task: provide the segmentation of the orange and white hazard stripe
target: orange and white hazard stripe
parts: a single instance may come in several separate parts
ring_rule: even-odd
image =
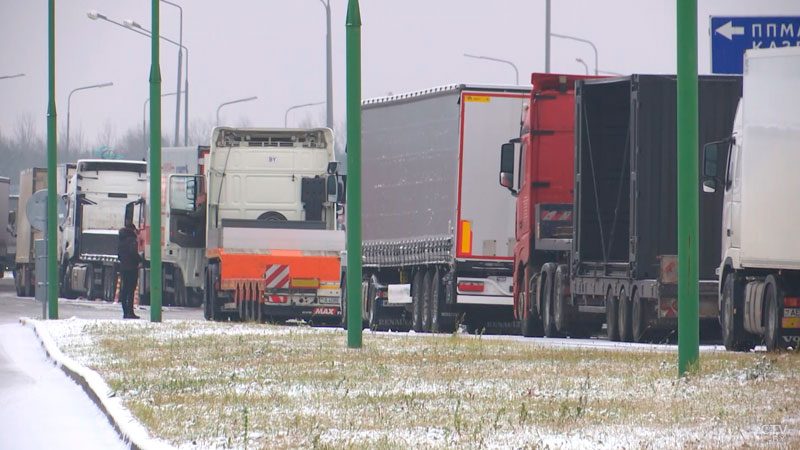
[[[267,291],[279,289],[288,289],[290,282],[290,274],[289,265],[278,264],[266,265],[265,276],[265,287]],[[271,295],[266,297],[266,301],[272,303],[288,303],[288,296],[282,295]]]

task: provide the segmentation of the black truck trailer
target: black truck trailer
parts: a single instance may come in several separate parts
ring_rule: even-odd
[[[677,84],[675,75],[632,75],[628,77],[577,81],[576,86],[575,158],[574,204],[570,205],[556,204],[543,206],[558,211],[573,209],[572,241],[570,251],[552,252],[553,261],[542,265],[541,273],[528,288],[539,314],[532,320],[541,320],[544,326],[529,328],[542,330],[546,335],[589,335],[599,331],[605,321],[610,340],[639,341],[664,334],[653,332],[675,330],[677,325]],[[722,204],[722,193],[701,195],[698,181],[700,277],[699,294],[701,329],[718,329],[717,284],[715,270],[719,263]],[[699,135],[697,157],[700,162],[702,144],[728,137],[742,87],[740,76],[700,76],[699,81]]]

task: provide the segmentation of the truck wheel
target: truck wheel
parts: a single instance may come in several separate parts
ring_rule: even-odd
[[[182,274],[180,269],[176,268],[173,272],[174,294],[174,302],[176,306],[184,307],[187,306],[187,300],[188,296]]]
[[[422,293],[422,331],[427,332],[431,332],[431,308],[432,310],[431,301],[431,288],[435,274],[435,269],[427,269],[423,278]]]
[[[721,302],[721,309],[720,318],[723,342],[727,351],[749,351],[754,345],[746,339],[743,323],[743,303],[740,297],[743,296],[743,289],[738,289],[735,273],[730,273],[723,279],[723,286]]]
[[[554,284],[553,307],[553,313],[555,326],[559,333],[566,334],[569,327],[568,314],[568,293],[569,288],[568,267],[562,264],[558,266],[555,272]]]
[[[618,327],[619,323],[618,318],[618,302],[613,293],[613,288],[609,287],[605,298],[607,333],[608,339],[612,341],[619,341],[619,331]]]
[[[87,284],[86,295],[87,299],[92,301],[99,297],[97,286],[97,273],[96,268],[93,264],[89,264],[87,268],[87,278],[86,282]]]
[[[632,342],[632,307],[630,299],[626,292],[624,286],[620,292],[618,299],[618,308],[619,322],[618,327],[619,329],[620,341],[625,342]]]
[[[764,302],[765,314],[764,318],[765,326],[765,333],[764,338],[766,347],[768,351],[773,351],[778,349],[785,348],[782,344],[781,339],[781,331],[784,293],[781,285],[778,279],[775,275],[768,275],[765,281]]]
[[[13,272],[14,283],[17,297],[23,297],[22,284],[20,279],[20,275],[19,271],[15,268]]]
[[[423,326],[422,309],[423,305],[422,292],[424,275],[423,270],[417,270],[413,278],[411,287],[412,293],[412,329],[416,332],[422,331]]]
[[[543,266],[542,271],[543,283],[542,281],[541,302],[543,305],[543,310],[542,319],[544,331],[544,335],[547,337],[557,337],[557,332],[553,312],[554,275],[555,269],[555,264],[551,263],[548,263]]]
[[[347,280],[346,273],[343,273],[340,282],[341,312],[341,325],[343,329],[347,330],[348,326],[347,321]]]
[[[442,269],[436,269],[433,275],[430,287],[430,318],[431,320],[430,329],[432,333],[438,333],[444,331],[446,331],[442,322],[442,303],[443,299],[442,290]]]
[[[646,304],[646,300],[642,298],[638,290],[634,289],[631,314],[632,328],[632,337],[634,342],[643,342],[647,328],[648,322]]]
[[[382,311],[382,302],[378,297],[372,276],[369,281],[367,292],[368,292],[368,296],[367,300],[369,303],[368,326],[370,330],[377,331],[384,331],[381,325]]]

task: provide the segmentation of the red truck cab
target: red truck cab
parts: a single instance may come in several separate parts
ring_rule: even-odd
[[[501,153],[500,184],[517,197],[515,226],[514,275],[514,316],[522,321],[523,335],[541,334],[541,308],[536,304],[541,295],[531,295],[535,289],[541,289],[549,272],[549,277],[553,276],[553,267],[543,267],[544,262],[558,260],[557,255],[568,255],[572,237],[572,210],[574,183],[574,128],[576,108],[574,90],[575,80],[595,77],[572,75],[534,73],[531,77],[533,87],[528,108],[525,114],[519,138],[504,144]],[[520,144],[518,154],[515,147],[516,142]]]

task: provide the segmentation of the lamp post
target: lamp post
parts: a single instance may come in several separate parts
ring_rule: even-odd
[[[589,71],[588,66],[584,60],[580,58],[576,58],[576,61],[584,66],[585,70],[585,74],[588,75],[589,73]]]
[[[231,101],[223,103],[219,105],[216,111],[216,124],[218,127],[219,123],[219,113],[221,108],[228,105],[250,101],[255,100],[259,97],[256,96],[251,96],[253,97],[244,98]]]
[[[598,52],[596,46],[589,40],[572,36],[565,35],[554,33],[550,33],[551,36],[558,37],[564,39],[572,40],[585,43],[590,45],[594,51],[595,61],[595,75],[598,75]]]
[[[113,86],[113,82],[106,82],[106,83],[90,85],[76,88],[71,91],[68,96],[67,124],[66,137],[66,151],[69,155],[70,147],[70,116],[71,96],[76,92],[82,90],[86,90],[96,88],[101,88],[111,86]]]
[[[183,59],[182,54],[183,45],[182,42],[182,7],[175,3],[165,0],[160,0],[161,2],[178,8],[179,12],[179,29],[178,52],[177,72],[176,99],[175,124],[175,130],[174,145],[178,147],[180,112],[180,106],[182,66]],[[188,76],[188,63],[187,65],[187,78]]]
[[[8,75],[4,76],[0,76],[0,79],[9,79],[14,78],[23,77],[26,75],[23,73],[18,73],[20,74]]]
[[[480,59],[498,62],[510,65],[514,69],[515,73],[515,84],[519,86],[519,73],[518,69],[514,63],[510,61],[492,57],[468,54],[465,53],[463,56],[470,58]]]
[[[333,129],[333,121],[332,74],[332,44],[331,21],[331,17],[330,0],[320,0],[326,11],[326,25],[327,29],[326,36],[326,121],[327,127]]]
[[[174,45],[179,46],[179,54],[181,50],[185,51],[186,57],[186,74],[185,78],[184,89],[181,93],[185,92],[184,99],[184,146],[188,146],[188,110],[189,88],[189,84],[188,80],[189,76],[189,49],[181,43],[172,40],[163,36],[158,36],[163,40]],[[133,20],[123,20],[123,26],[133,31],[136,31],[147,36],[151,36],[151,32]],[[176,126],[176,135],[175,144],[177,147],[177,137],[178,131]],[[180,95],[179,93],[176,102],[180,103]],[[176,124],[179,122],[176,118]]]
[[[304,107],[313,106],[322,104],[327,102],[315,102],[313,103],[308,103],[297,105],[292,106],[287,109],[285,113],[284,127],[287,128],[288,122],[288,115],[290,111]]]
[[[150,101],[149,97],[144,101],[143,112],[143,123],[142,128],[143,132],[142,134],[145,145],[144,152],[145,150],[145,158],[146,156],[147,149],[146,140],[147,133],[146,130],[146,124],[147,106]],[[161,94],[161,98],[177,95],[175,91],[170,93]]]
[[[136,22],[127,20],[123,23],[115,21],[96,11],[92,10],[87,13],[87,17],[92,20],[103,20],[141,35],[149,38],[152,34]],[[159,38],[174,45],[178,45],[186,52],[186,74],[184,86],[185,95],[184,104],[184,145],[188,145],[188,98],[189,56],[189,52],[187,47],[169,39],[159,35]]]

